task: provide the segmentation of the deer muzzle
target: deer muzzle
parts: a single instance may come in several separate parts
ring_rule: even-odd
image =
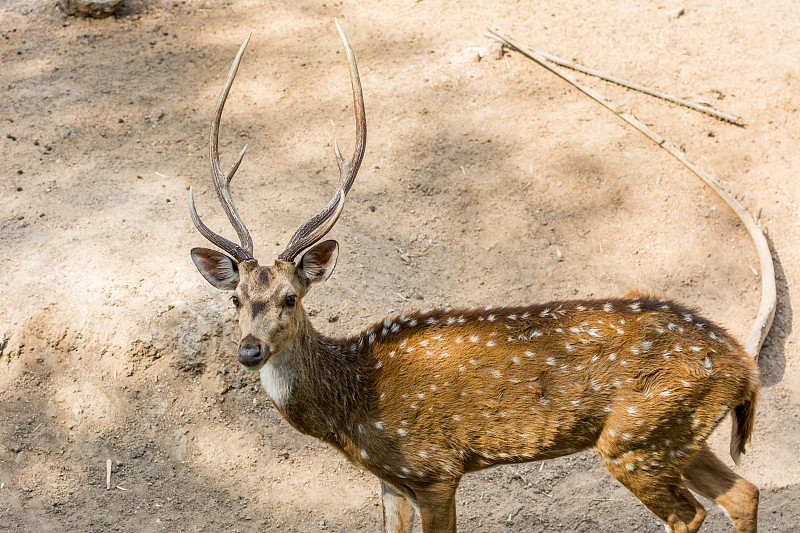
[[[253,335],[249,335],[240,341],[238,349],[237,360],[243,365],[247,367],[252,367],[260,365],[264,359],[264,352],[259,341]]]

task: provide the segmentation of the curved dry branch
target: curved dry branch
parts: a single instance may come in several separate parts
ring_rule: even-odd
[[[752,217],[746,210],[731,194],[724,190],[716,179],[690,160],[674,145],[650,129],[630,113],[622,110],[594,90],[582,84],[569,74],[539,54],[507,37],[490,26],[488,30],[492,36],[564,80],[618,116],[672,155],[710,187],[736,214],[745,226],[751,237],[757,250],[761,271],[762,290],[760,306],[756,319],[745,342],[744,348],[748,354],[757,359],[762,345],[771,327],[774,317],[777,299],[774,267],[770,250],[765,236]]]

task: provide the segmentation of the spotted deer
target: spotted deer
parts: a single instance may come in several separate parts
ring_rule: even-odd
[[[334,145],[340,173],[339,187],[324,209],[300,227],[274,263],[263,267],[253,256],[253,242],[232,201],[229,184],[242,160],[244,149],[228,172],[220,169],[217,138],[222,111],[248,41],[241,46],[216,105],[212,121],[210,149],[213,180],[220,202],[239,238],[239,245],[211,231],[199,218],[190,191],[190,215],[199,232],[223,252],[194,247],[190,255],[203,277],[219,290],[231,291],[239,326],[238,361],[248,369],[259,370],[262,384],[281,415],[297,430],[327,443],[381,480],[384,526],[388,533],[410,533],[418,511],[423,533],[456,532],[455,490],[464,474],[495,465],[550,459],[593,447],[613,477],[625,486],[673,532],[697,532],[707,514],[690,490],[716,501],[730,515],[737,533],[756,532],[759,489],[733,472],[709,450],[705,440],[728,413],[732,417],[731,456],[737,462],[753,429],[759,378],[757,367],[730,333],[693,310],[673,301],[638,293],[610,299],[558,301],[526,306],[421,311],[385,318],[357,334],[340,338],[327,337],[316,331],[302,305],[308,291],[332,275],[338,256],[338,242],[323,239],[338,219],[363,157],[366,141],[366,122],[360,81],[353,52],[337,22],[349,65],[356,120],[356,146],[349,162]]]

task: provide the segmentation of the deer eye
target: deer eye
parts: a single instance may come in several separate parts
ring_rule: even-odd
[[[231,302],[232,301],[234,306],[237,308],[240,306],[240,302],[237,296],[235,295],[234,294],[231,298]]]
[[[293,307],[296,303],[297,296],[295,295],[288,295],[285,300],[285,304],[289,307]]]

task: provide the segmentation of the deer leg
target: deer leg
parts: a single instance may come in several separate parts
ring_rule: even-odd
[[[433,484],[415,492],[422,525],[423,533],[456,533],[456,517],[455,496],[458,480],[442,482]]]
[[[646,471],[634,460],[625,460],[613,459],[603,456],[604,463],[612,475],[634,494],[638,499],[662,521],[670,533],[697,533],[706,515],[706,511],[687,489],[675,468],[657,469],[649,467]]]
[[[757,487],[735,473],[729,468],[706,447],[694,454],[682,471],[682,475],[690,489],[717,502],[727,513],[734,525],[736,533],[756,533],[759,497],[759,491]]]
[[[384,529],[386,533],[411,533],[414,525],[415,511],[413,506],[409,500],[390,485],[382,481],[381,482],[383,515],[384,523]]]

